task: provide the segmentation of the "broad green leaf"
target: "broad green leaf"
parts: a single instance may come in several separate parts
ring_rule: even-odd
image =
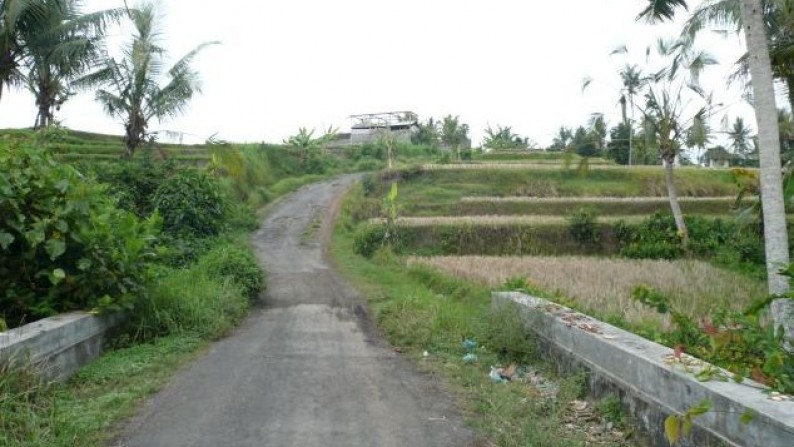
[[[49,239],[45,244],[45,249],[48,254],[53,261],[65,253],[66,249],[66,245],[64,241],[59,239]]]
[[[7,249],[10,245],[10,244],[14,242],[15,238],[12,234],[6,232],[0,231],[0,247],[3,249]]]
[[[748,409],[743,412],[740,418],[740,422],[745,425],[748,424],[753,421],[755,417],[755,413],[752,410]]]
[[[678,417],[675,415],[671,415],[666,418],[664,425],[665,431],[665,435],[670,444],[676,444],[680,438],[680,425]]]
[[[691,433],[693,425],[693,422],[691,417],[685,417],[681,425],[681,429],[683,436],[689,436]]]
[[[65,233],[69,230],[69,226],[67,222],[62,220],[58,220],[55,224],[55,228],[61,233]]]
[[[66,274],[63,269],[58,268],[58,269],[53,270],[50,276],[50,280],[53,285],[57,285],[58,284],[66,278]]]
[[[711,402],[707,400],[704,400],[692,407],[686,413],[693,416],[698,416],[702,415],[706,413],[710,410],[712,406]]]
[[[79,270],[84,271],[88,270],[91,266],[92,264],[90,260],[85,258],[80,258],[82,259],[78,260],[77,266]]]

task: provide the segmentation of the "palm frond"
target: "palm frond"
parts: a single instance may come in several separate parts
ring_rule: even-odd
[[[656,23],[667,20],[672,20],[675,14],[676,9],[683,7],[684,9],[688,9],[687,2],[684,0],[648,0],[648,6],[639,13],[636,20],[644,20],[650,23]]]
[[[731,31],[737,33],[741,31],[741,22],[740,0],[706,0],[695,10],[685,24],[681,34],[686,39],[693,41],[702,30],[715,27],[722,28],[726,31]]]

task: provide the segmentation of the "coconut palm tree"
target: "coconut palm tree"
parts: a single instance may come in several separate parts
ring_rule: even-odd
[[[764,221],[764,233],[769,292],[773,295],[783,295],[789,291],[788,279],[780,273],[781,268],[789,264],[788,237],[786,223],[783,194],[777,107],[776,108],[773,74],[764,16],[764,5],[761,0],[740,0],[739,11],[748,49],[748,60],[753,90],[754,106],[758,123],[761,195]],[[778,299],[773,301],[771,310],[776,327],[783,327],[791,349],[790,339],[794,338],[794,300],[786,299]],[[682,0],[649,0],[649,5],[638,17],[652,21],[670,19],[678,7],[687,7],[686,2]]]
[[[488,125],[485,131],[485,136],[483,146],[492,149],[510,149],[527,148],[527,141],[523,139],[517,134],[513,133],[511,126],[505,126],[497,125],[495,130]]]
[[[594,145],[597,151],[601,154],[606,148],[606,139],[608,131],[608,126],[603,114],[599,113],[594,113],[590,118],[588,122],[589,129],[588,132],[588,136]]]
[[[547,149],[550,151],[566,151],[570,143],[573,138],[573,132],[571,129],[564,126],[561,126],[556,135],[553,139],[552,145]]]
[[[745,160],[749,156],[752,150],[752,130],[748,128],[744,121],[741,117],[737,117],[733,124],[731,129],[727,133],[728,138],[731,140],[731,146],[733,153]]]
[[[620,105],[622,118],[624,124],[629,130],[629,139],[628,137],[629,151],[628,164],[631,165],[633,157],[633,139],[634,113],[636,109],[635,98],[640,95],[643,88],[647,83],[648,78],[644,76],[640,68],[636,65],[626,64],[618,73],[621,80],[620,95],[618,101]],[[625,46],[621,46],[611,52],[609,56],[620,54],[627,54],[629,49]],[[591,78],[588,77],[583,80],[582,87],[583,90],[589,87],[592,82]]]
[[[461,145],[464,145],[468,141],[469,125],[461,122],[458,116],[446,115],[448,116],[443,117],[440,128],[441,138],[442,143],[455,150],[457,155],[458,160],[460,160],[460,153]]]
[[[787,88],[789,105],[794,108],[794,11],[794,0],[764,0],[763,15],[773,76],[785,84]],[[715,27],[724,31],[731,31],[739,34],[742,29],[742,16],[740,0],[705,0],[693,13],[686,23],[681,35],[689,42],[694,42],[698,34],[706,28]],[[736,70],[730,79],[743,81],[748,91],[752,88],[747,81],[749,77],[749,54],[745,54],[738,60]]]
[[[0,99],[5,88],[23,84],[23,77],[21,68],[24,51],[24,43],[21,36],[37,25],[37,21],[44,15],[44,4],[37,0],[0,0]]]
[[[127,9],[126,13],[135,29],[132,40],[124,50],[124,56],[120,61],[107,55],[101,63],[99,70],[80,79],[77,84],[81,86],[99,85],[101,87],[96,94],[96,99],[103,104],[107,113],[124,120],[125,134],[126,156],[131,157],[147,136],[149,123],[154,117],[159,121],[176,116],[185,111],[189,101],[200,89],[198,73],[191,67],[191,63],[200,52],[208,46],[218,42],[209,42],[200,45],[179,60],[165,72],[163,61],[166,52],[157,42],[159,35],[157,27],[154,4],[146,3],[135,9]],[[164,76],[167,82],[161,81]]]
[[[684,109],[681,98],[681,89],[671,91],[667,85],[658,89],[654,87],[649,87],[646,96],[646,103],[643,111],[646,134],[658,150],[664,165],[666,186],[669,201],[678,232],[684,246],[688,244],[688,231],[679,202],[674,177],[674,168],[686,131],[682,116]]]
[[[708,115],[706,109],[703,109],[696,114],[692,120],[692,124],[687,131],[686,136],[686,145],[690,148],[698,148],[698,153],[696,157],[697,162],[700,163],[702,157],[702,153],[705,148],[712,140],[711,129],[708,120]]]
[[[107,25],[118,20],[125,12],[124,8],[107,10],[83,15],[77,0],[39,0],[39,5],[44,7],[34,20],[35,26],[27,26],[20,30],[19,34],[24,46],[23,64],[29,69],[24,77],[28,88],[35,96],[38,112],[34,128],[44,128],[54,123],[54,113],[71,95],[70,82],[93,66],[101,56],[101,45]]]

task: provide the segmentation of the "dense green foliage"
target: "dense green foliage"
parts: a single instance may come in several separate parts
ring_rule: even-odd
[[[568,216],[568,231],[571,237],[577,242],[582,245],[590,245],[599,243],[601,238],[601,230],[597,222],[597,215],[593,212],[583,208],[580,209]]]
[[[221,281],[228,277],[232,279],[241,289],[244,295],[252,302],[256,300],[265,287],[265,277],[255,256],[250,249],[243,248],[239,245],[222,244],[215,247],[208,252],[199,261],[199,265],[203,267],[209,276]]]
[[[633,298],[637,301],[653,308],[662,314],[669,314],[674,326],[673,330],[660,334],[660,341],[670,346],[726,369],[732,373],[735,380],[740,381],[746,377],[767,385],[780,392],[789,393],[794,392],[794,356],[783,348],[783,333],[775,330],[772,325],[762,324],[761,312],[769,303],[769,299],[743,312],[730,311],[725,309],[717,310],[710,319],[696,321],[670,304],[670,300],[659,292],[644,286],[637,286],[633,292]],[[710,380],[723,378],[718,371],[706,369],[697,373],[700,380]]]
[[[196,170],[180,170],[169,177],[157,188],[152,199],[153,207],[159,212],[163,219],[163,231],[174,236],[184,235],[189,236],[215,236],[223,230],[228,204],[217,182],[207,174]]]
[[[159,221],[156,215],[144,221],[129,212],[118,209],[104,187],[91,181],[72,167],[56,163],[50,156],[24,144],[0,142],[0,163],[4,168],[0,181],[0,279],[0,302],[5,318],[14,324],[70,310],[114,307],[129,308],[137,296],[143,293],[147,264],[152,260]]]

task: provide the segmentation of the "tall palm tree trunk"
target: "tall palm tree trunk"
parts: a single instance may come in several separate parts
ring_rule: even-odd
[[[688,232],[681,208],[679,202],[675,185],[674,172],[674,160],[669,160],[666,158],[663,160],[665,172],[665,179],[668,197],[677,230],[682,241],[683,246],[686,248],[688,244]]]
[[[774,295],[782,295],[789,291],[788,279],[777,272],[789,262],[788,239],[785,215],[780,156],[779,128],[772,73],[766,34],[761,0],[741,0],[741,13],[749,54],[749,62],[759,134],[760,178],[764,223],[764,232],[769,292]],[[787,299],[777,299],[772,304],[771,310],[776,327],[782,327],[786,334],[789,348],[794,337],[794,301]]]

